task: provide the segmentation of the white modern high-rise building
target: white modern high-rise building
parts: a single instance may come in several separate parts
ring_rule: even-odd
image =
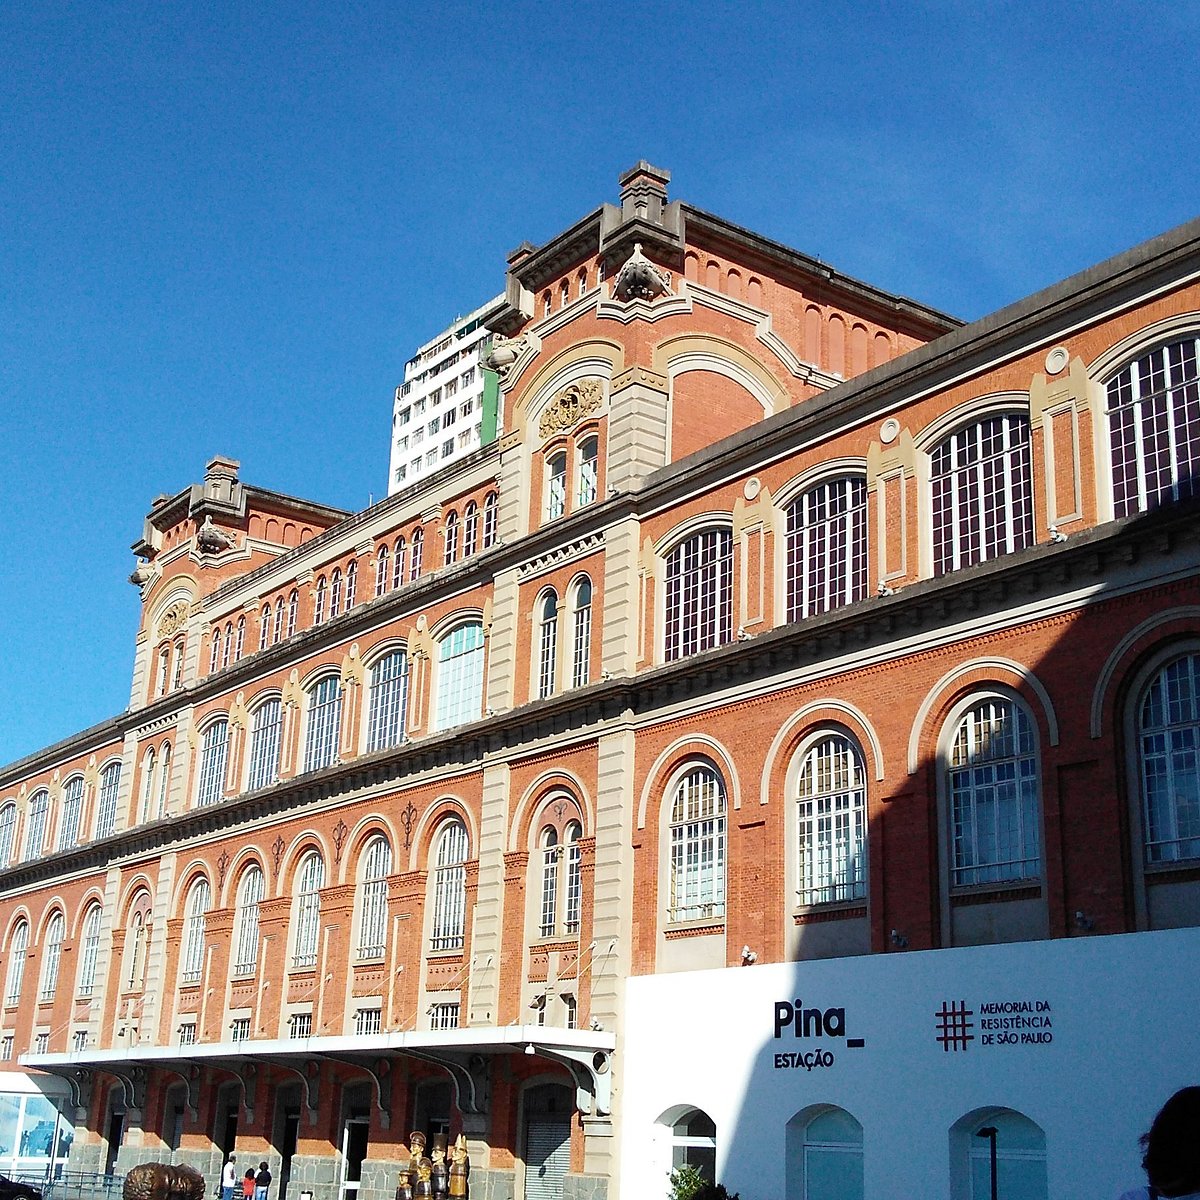
[[[484,322],[499,308],[505,297],[499,296],[462,317],[420,347],[405,366],[404,381],[395,391],[388,486],[389,494],[397,492],[452,461],[475,450],[496,434],[496,415],[493,407],[490,421],[485,420],[485,373],[479,361],[481,346],[491,335]]]

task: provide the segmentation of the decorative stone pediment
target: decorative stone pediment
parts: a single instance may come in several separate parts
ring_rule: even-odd
[[[671,277],[669,272],[664,272],[642,253],[642,244],[637,242],[633,252],[620,269],[614,281],[612,294],[615,299],[623,301],[637,299],[652,300],[671,292]]]
[[[542,413],[539,424],[539,435],[543,438],[572,429],[579,421],[599,408],[602,402],[602,382],[597,379],[584,379],[571,384],[556,396]]]
[[[160,639],[172,636],[184,626],[187,620],[189,605],[187,600],[181,599],[172,603],[160,619],[158,627],[158,635]]]

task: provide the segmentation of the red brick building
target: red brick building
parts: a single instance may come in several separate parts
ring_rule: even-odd
[[[606,204],[542,247],[514,251],[488,357],[501,400],[499,439],[363,512],[350,514],[244,484],[232,459],[212,459],[203,482],[154,502],[136,550],[142,610],[128,711],[0,771],[0,1054],[63,1081],[57,1160],[97,1172],[170,1157],[216,1174],[224,1151],[270,1160],[282,1195],[391,1197],[408,1130],[467,1132],[477,1196],[617,1195],[622,1123],[627,979],[689,971],[1107,935],[1200,925],[1200,588],[1193,493],[1200,456],[1200,223],[1186,226],[968,327],[666,196],[667,175],[643,162],[621,178],[621,207]],[[677,1138],[675,1161],[724,1162],[703,1120]],[[29,1166],[15,1147],[0,1169]]]

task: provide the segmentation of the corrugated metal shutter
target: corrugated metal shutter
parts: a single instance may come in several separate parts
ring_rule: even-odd
[[[535,1120],[528,1122],[526,1137],[525,1200],[562,1200],[564,1178],[570,1164],[570,1126],[567,1121]]]

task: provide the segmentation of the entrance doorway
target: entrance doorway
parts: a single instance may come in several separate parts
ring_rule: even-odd
[[[104,1175],[110,1177],[115,1174],[118,1156],[123,1137],[125,1118],[124,1109],[110,1109]]]
[[[346,1120],[343,1128],[342,1149],[342,1168],[340,1200],[356,1200],[361,1180],[362,1165],[367,1153],[369,1133],[369,1119],[365,1117],[351,1117]]]
[[[544,1084],[529,1089],[524,1096],[525,1135],[523,1156],[525,1161],[524,1192],[525,1200],[561,1200],[565,1177],[570,1166],[570,1137],[573,1097],[571,1090],[560,1084]]]
[[[300,1119],[299,1107],[288,1105],[277,1111],[275,1144],[280,1154],[280,1163],[276,1195],[278,1200],[286,1200],[292,1160],[297,1148]]]

